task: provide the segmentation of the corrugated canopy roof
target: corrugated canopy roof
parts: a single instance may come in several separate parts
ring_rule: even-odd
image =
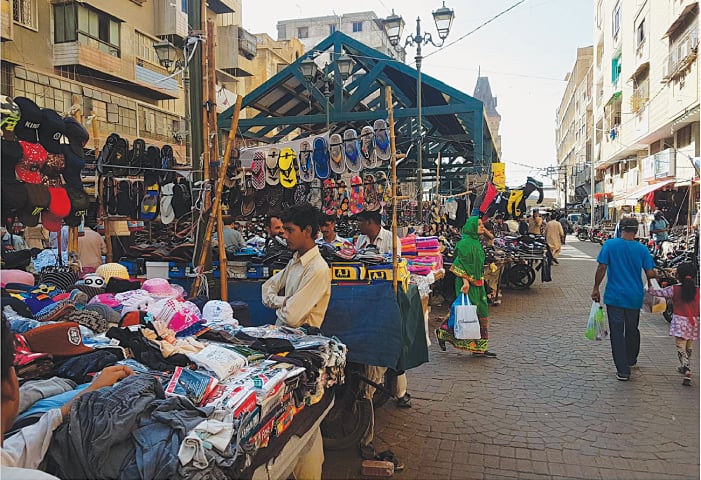
[[[239,134],[247,138],[273,143],[291,134],[297,138],[309,136],[326,130],[328,106],[328,120],[331,132],[354,128],[358,130],[380,118],[387,118],[384,88],[390,86],[393,92],[395,125],[398,151],[410,152],[400,169],[406,176],[416,169],[416,148],[409,148],[417,140],[417,83],[418,71],[340,32],[335,32],[293,63],[243,98],[242,108],[246,110],[246,118],[239,121]],[[463,175],[472,168],[483,170],[499,160],[486,120],[482,102],[430,76],[422,74],[422,113],[424,137],[424,166],[432,166],[439,152],[444,159],[449,158],[451,163],[441,165],[441,177],[446,179],[453,174]],[[322,81],[312,85],[302,76],[301,63],[308,58],[315,58],[320,71],[333,74],[340,79],[337,63],[330,60],[345,53],[354,60],[353,72],[345,82],[335,82],[327,92]],[[231,108],[219,115],[219,129],[229,130],[233,112]],[[452,161],[459,157],[466,159],[453,165]],[[427,172],[426,182],[431,180],[431,173]]]

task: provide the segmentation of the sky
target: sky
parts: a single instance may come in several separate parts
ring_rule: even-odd
[[[566,84],[565,77],[575,64],[577,48],[592,45],[594,0],[527,0],[516,7],[453,45],[431,54],[438,49],[430,45],[423,48],[424,59],[421,73],[432,76],[468,94],[473,93],[478,73],[489,78],[493,96],[497,96],[497,111],[501,114],[502,161],[506,164],[507,184],[514,186],[521,184],[528,175],[543,177],[541,168],[557,164],[555,140],[555,118]],[[393,8],[406,22],[404,37],[415,29],[415,19],[420,16],[422,28],[437,37],[431,12],[441,6],[440,0],[354,0],[350,2],[307,0],[242,0],[243,27],[254,33],[266,33],[277,39],[276,21],[289,19],[372,10],[380,17],[387,17]],[[456,40],[520,0],[446,0],[446,6],[455,10],[455,19],[446,44]],[[407,56],[413,66],[414,49],[410,47]]]

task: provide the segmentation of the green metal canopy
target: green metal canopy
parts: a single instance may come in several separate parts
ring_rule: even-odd
[[[384,88],[390,85],[393,94],[396,141],[398,152],[407,152],[407,158],[399,163],[398,175],[405,179],[416,175],[417,111],[417,70],[342,33],[337,31],[246,96],[242,103],[246,118],[239,121],[239,132],[243,137],[269,143],[279,141],[291,134],[298,139],[325,131],[328,122],[331,132],[341,132],[347,128],[361,129],[375,120],[388,117]],[[444,160],[441,166],[441,179],[446,181],[463,179],[467,173],[488,173],[492,162],[500,162],[485,116],[482,102],[430,76],[422,74],[422,107],[424,150],[424,182],[435,181],[435,160],[439,153]],[[306,58],[330,59],[325,67],[318,67],[324,73],[332,73],[337,80],[341,78],[335,58],[345,53],[353,59],[354,65],[348,80],[335,82],[328,91],[322,83],[308,82],[302,73],[301,64]],[[218,127],[222,130],[230,129],[233,107],[218,115]]]

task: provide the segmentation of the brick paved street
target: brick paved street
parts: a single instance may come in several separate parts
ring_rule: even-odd
[[[498,359],[478,358],[450,349],[442,353],[434,340],[430,350],[430,363],[409,372],[409,389],[413,396],[413,409],[399,410],[391,402],[376,412],[376,450],[391,448],[407,467],[394,475],[399,479],[492,479],[513,478],[536,479],[666,479],[699,478],[699,380],[696,376],[693,387],[682,387],[673,339],[667,335],[668,324],[661,315],[641,314],[642,347],[638,365],[630,382],[617,382],[608,340],[600,342],[586,340],[583,335],[591,302],[589,298],[599,246],[569,237],[558,266],[553,267],[553,283],[540,283],[540,274],[530,291],[504,291],[504,304],[491,310],[490,349],[498,354]],[[361,460],[355,450],[343,452],[326,452],[325,478],[359,478]],[[700,369],[696,352],[691,364],[695,375]],[[435,307],[431,327],[438,326],[437,312]]]

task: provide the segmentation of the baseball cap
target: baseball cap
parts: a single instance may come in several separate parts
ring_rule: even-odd
[[[92,351],[92,348],[85,346],[81,335],[79,326],[73,322],[61,322],[52,324],[40,326],[25,333],[24,337],[31,351],[39,353],[48,353],[57,356],[67,356],[78,355]]]
[[[39,141],[38,131],[41,124],[42,116],[41,110],[35,102],[25,97],[15,97],[14,101],[21,111],[21,116],[20,120],[15,127],[15,134],[18,139],[35,143]]]
[[[16,183],[16,177],[15,168],[18,163],[21,162],[23,155],[23,150],[19,142],[15,141],[10,141],[3,138],[0,141],[0,175],[3,185],[7,183]]]
[[[85,127],[73,117],[66,117],[63,119],[65,128],[65,134],[69,142],[70,148],[75,155],[81,158],[84,158],[84,145],[89,141],[89,133]]]
[[[40,170],[46,162],[48,158],[47,152],[41,144],[20,140],[19,142],[23,150],[23,155],[21,160],[15,167],[15,173],[20,180],[28,183],[37,184],[42,182],[42,175]]]
[[[62,117],[54,110],[45,108],[41,110],[42,117],[40,126],[38,130],[40,142],[48,152],[55,153],[61,153],[61,149],[60,145],[63,143],[68,143],[68,139],[65,135],[65,125]]]
[[[37,226],[39,219],[39,214],[50,205],[50,196],[48,188],[44,185],[40,184],[25,184],[27,200],[25,205],[20,214],[20,218],[23,224],[27,226]]]
[[[4,95],[0,96],[0,128],[7,131],[13,131],[16,125],[19,121],[21,117],[20,107],[15,103],[11,97]]]

